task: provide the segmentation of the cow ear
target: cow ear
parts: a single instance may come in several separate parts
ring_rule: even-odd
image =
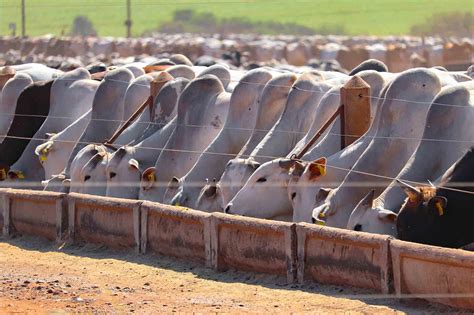
[[[254,171],[258,169],[258,166],[259,168],[261,164],[258,162],[252,159],[247,159],[245,163],[254,169]],[[230,164],[230,163],[232,160],[228,163]]]
[[[71,183],[71,179],[64,179],[62,182],[62,184],[66,187],[70,187]]]
[[[430,199],[428,203],[428,209],[429,209],[435,212],[438,216],[442,216],[445,214],[447,205],[447,199],[444,197],[439,196],[435,196]]]
[[[156,171],[155,167],[149,167],[143,172],[142,177],[142,189],[146,191],[152,188],[154,184],[156,181]]]
[[[360,205],[366,206],[364,207],[368,208],[373,208],[373,203],[375,194],[375,190],[373,189],[361,200]]]
[[[278,162],[280,167],[286,170],[288,170],[294,165],[295,161],[290,159],[282,159]]]
[[[325,176],[326,172],[326,165],[327,159],[323,157],[313,161],[308,165],[309,179],[310,180],[314,180],[320,177]]]
[[[397,214],[391,211],[387,210],[379,210],[378,214],[378,218],[382,220],[387,220],[393,222],[395,222],[397,217]]]
[[[412,204],[416,204],[416,205],[422,202],[423,200],[423,194],[416,188],[402,181],[397,179],[397,182],[401,185],[408,197],[409,202]]]
[[[130,159],[128,163],[130,167],[137,168],[135,169],[139,170],[139,162],[135,159],[131,158],[133,159]]]
[[[316,201],[321,201],[325,200],[331,191],[333,189],[327,188],[320,188],[316,196]]]
[[[297,177],[301,176],[304,171],[305,167],[305,164],[301,162],[297,161],[296,160],[291,171],[291,175],[293,176],[297,176]]]
[[[205,189],[204,194],[206,197],[210,198],[216,195],[217,191],[217,186],[215,177],[212,182],[207,185],[206,185]]]
[[[171,180],[168,185],[168,188],[172,189],[176,189],[179,188],[180,181],[179,178],[178,178],[174,176]]]

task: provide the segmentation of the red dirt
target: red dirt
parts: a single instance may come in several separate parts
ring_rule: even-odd
[[[309,283],[302,285],[286,285],[283,278],[234,271],[216,272],[194,263],[153,255],[139,255],[129,252],[112,251],[104,248],[88,246],[83,247],[71,246],[60,248],[51,244],[29,238],[20,238],[11,240],[0,240],[0,314],[35,313],[126,313],[149,314],[157,312],[212,312],[239,313],[243,312],[262,313],[289,312],[377,314],[390,314],[404,312],[445,312],[451,309],[422,301],[409,299],[401,301],[393,297],[381,296],[368,291]]]

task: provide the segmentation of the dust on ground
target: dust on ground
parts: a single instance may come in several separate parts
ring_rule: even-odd
[[[59,247],[49,242],[23,237],[10,240],[0,239],[0,314],[37,313],[124,313],[149,314],[161,312],[249,313],[304,312],[313,313],[390,314],[404,312],[415,313],[452,311],[452,309],[418,300],[410,299],[401,301],[392,297],[388,298],[369,291],[311,283],[287,285],[283,278],[266,275],[233,271],[217,272],[196,263],[154,255],[139,255],[129,251],[116,251],[92,245]]]

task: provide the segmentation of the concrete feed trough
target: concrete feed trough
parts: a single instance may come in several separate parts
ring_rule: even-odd
[[[364,233],[357,233],[350,231],[301,223],[297,225],[298,278],[301,283],[306,279],[311,279],[319,283],[343,285],[373,289],[383,293],[390,293],[390,276],[389,243],[390,237],[380,235]]]
[[[75,243],[84,243],[103,244],[113,248],[135,248],[138,252],[140,243],[139,238],[139,231],[140,213],[139,208],[141,201],[85,195],[74,193],[68,195],[69,211],[69,235],[71,240]]]
[[[27,235],[38,236],[52,240],[56,240],[61,238],[67,229],[67,209],[65,200],[66,196],[65,194],[49,192],[42,192],[26,190],[16,190],[12,189],[7,191],[2,192],[3,200],[3,220],[4,234],[8,236],[19,235]]]
[[[251,218],[239,217],[218,213],[214,213],[211,222],[212,259],[213,267],[219,270],[224,270],[230,267],[240,270],[244,270],[282,275],[286,275],[288,282],[293,282],[296,274],[296,260],[295,245],[296,239],[295,228],[296,224],[290,223],[255,219]]]
[[[461,308],[474,309],[474,252],[423,245],[396,240],[393,240],[390,245],[393,264],[393,269],[395,292],[398,296],[407,295],[418,295],[422,298],[432,301]]]
[[[157,203],[148,202],[144,202],[141,207],[141,249],[142,253],[151,252],[198,261],[209,265],[210,249],[209,230],[210,214],[184,208],[173,207]]]

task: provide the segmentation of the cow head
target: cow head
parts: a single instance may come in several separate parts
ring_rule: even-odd
[[[163,202],[166,204],[172,204],[178,206],[180,205],[178,200],[176,200],[175,196],[179,193],[180,187],[182,190],[182,179],[175,177],[173,177],[168,184],[168,185],[163,197]]]
[[[436,243],[443,238],[443,224],[447,209],[447,200],[445,197],[436,195],[436,188],[432,187],[413,187],[406,183],[399,181],[408,196],[398,215],[397,222],[397,232],[400,239],[410,241],[431,244]]]
[[[296,222],[311,222],[311,210],[315,207],[314,187],[318,185],[317,183],[321,178],[325,176],[327,170],[326,167],[327,159],[323,157],[307,163],[300,163],[301,167],[296,166],[292,171],[288,188],[288,197],[290,200],[294,211],[293,216],[293,220]]]
[[[106,172],[106,168],[109,157],[109,153],[105,151],[101,151],[93,156],[82,168],[80,172],[80,179],[81,193],[88,194],[104,196],[106,195],[107,181]]]
[[[292,209],[290,201],[287,194],[287,186],[292,172],[294,168],[301,167],[300,163],[294,160],[284,158],[267,162],[262,165],[252,174],[243,187],[227,205],[225,209],[226,213],[236,214],[260,218],[272,219],[292,216]]]
[[[380,234],[384,234],[396,236],[396,219],[397,215],[393,212],[388,210],[375,208],[374,205],[375,190],[371,190],[358,204],[352,212],[347,225],[347,229],[356,231],[360,231]]]
[[[219,212],[223,212],[223,207],[222,196],[220,192],[220,187],[215,177],[212,181],[206,180],[206,184],[201,191],[197,200],[195,208],[203,211],[212,212],[214,211]]]
[[[140,181],[142,177],[142,171],[140,163],[135,157],[135,148],[126,146],[120,148],[112,154],[106,168],[107,190],[107,196],[134,199],[138,199]]]
[[[244,185],[248,179],[261,164],[252,158],[244,159],[240,158],[236,158],[229,161],[217,185],[216,193],[217,196],[208,198],[204,194],[201,198],[200,204],[201,210],[211,210],[206,207],[206,205],[212,206],[213,209],[219,209],[223,212],[224,207],[238,192]],[[213,199],[211,200],[205,201],[205,199]]]
[[[312,222],[321,225],[326,225],[327,218],[333,215],[335,211],[331,211],[331,203],[329,197],[333,195],[337,192],[337,187],[336,189],[324,188],[320,188],[315,197],[315,207],[312,211]]]

